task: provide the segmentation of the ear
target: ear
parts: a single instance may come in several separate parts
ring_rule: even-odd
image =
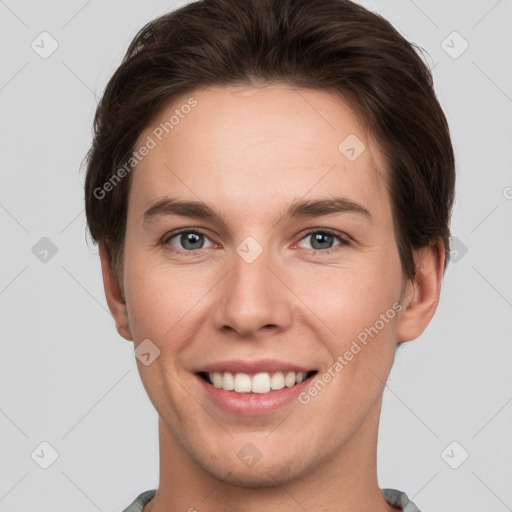
[[[403,308],[398,318],[397,335],[397,342],[411,341],[419,337],[429,324],[437,308],[439,301],[444,268],[445,251],[442,241],[438,241],[435,245],[430,245],[413,251],[413,255],[417,270],[416,275],[413,279],[408,281],[402,302]]]
[[[106,298],[109,309],[115,321],[118,333],[124,338],[129,341],[134,341],[130,331],[126,307],[122,289],[117,276],[112,266],[109,253],[104,243],[99,243],[99,252],[102,270],[102,274],[105,293]]]

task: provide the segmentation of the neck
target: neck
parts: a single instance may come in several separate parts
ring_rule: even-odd
[[[324,512],[393,512],[397,510],[385,501],[378,485],[376,467],[377,436],[382,397],[376,403],[362,424],[353,435],[336,453],[332,453],[328,458],[309,469],[308,473],[292,481],[286,481],[286,475],[272,474],[276,486],[260,488],[245,488],[220,480],[199,466],[178,443],[163,421],[159,418],[160,462],[160,483],[156,495],[145,508],[144,512],[200,511],[217,512],[228,510],[232,512],[262,512],[278,510],[285,512],[311,511],[320,510]]]

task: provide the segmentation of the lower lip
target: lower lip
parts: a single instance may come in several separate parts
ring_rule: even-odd
[[[195,375],[209,398],[221,408],[229,412],[247,416],[255,416],[272,413],[296,400],[301,391],[302,391],[310,385],[311,377],[289,388],[286,387],[281,389],[262,394],[254,393],[237,393],[233,391],[227,391],[208,383],[198,375]]]

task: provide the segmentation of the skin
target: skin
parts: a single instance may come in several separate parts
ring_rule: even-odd
[[[438,305],[445,256],[441,242],[414,252],[418,275],[412,280],[404,279],[394,234],[390,200],[384,179],[388,171],[377,143],[368,135],[347,103],[323,90],[295,89],[278,83],[263,86],[208,88],[174,100],[140,136],[140,144],[192,95],[199,103],[133,170],[129,199],[123,268],[115,274],[104,246],[99,244],[106,298],[120,335],[137,345],[149,338],[161,353],[148,367],[136,360],[143,384],[159,415],[160,484],[154,499],[145,508],[145,512],[198,510],[219,511],[391,511],[378,486],[376,467],[377,437],[384,385],[392,366],[396,343],[415,339],[425,330]],[[401,299],[402,309],[308,404],[294,403],[270,414],[248,418],[221,410],[204,394],[191,369],[219,360],[275,358],[317,369],[321,375],[348,349],[355,337]],[[355,212],[336,213],[315,218],[282,218],[283,206],[297,199],[314,199],[341,196],[361,204],[371,212],[372,221]],[[205,202],[218,213],[214,220],[165,216],[144,223],[144,211],[164,196]],[[185,249],[179,236],[163,242],[164,235],[184,226],[204,232],[203,249]],[[324,252],[305,231],[312,228],[330,228],[350,237],[347,246],[334,237]],[[349,161],[337,147],[350,134],[355,134],[367,147],[355,161]],[[249,235],[258,241],[264,251],[250,265],[236,252],[237,246]],[[261,452],[261,459],[251,468],[241,463],[236,453],[249,441]]]

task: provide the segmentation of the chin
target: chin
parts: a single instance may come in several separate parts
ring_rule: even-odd
[[[222,482],[239,487],[250,489],[280,487],[300,478],[310,471],[314,463],[308,464],[304,452],[301,457],[291,455],[285,458],[282,453],[274,451],[271,458],[265,454],[253,465],[247,468],[236,456],[230,457],[225,451],[221,454],[210,454],[210,457],[205,457],[205,452],[190,454],[195,461],[203,470]]]
[[[273,464],[265,464],[260,460],[256,466],[250,468],[238,467],[235,465],[219,467],[208,467],[204,466],[202,467],[216,478],[228,484],[243,488],[252,489],[280,487],[300,478],[306,472],[306,468],[301,463],[300,467],[286,463],[282,461],[277,461]]]

